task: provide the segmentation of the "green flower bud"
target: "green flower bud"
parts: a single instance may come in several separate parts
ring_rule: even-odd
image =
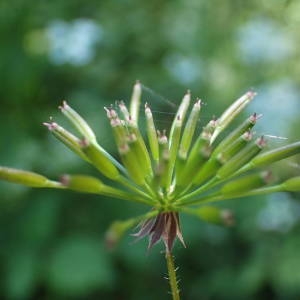
[[[38,188],[62,188],[61,184],[58,182],[52,181],[45,177],[39,174],[32,172],[17,169],[5,167],[0,167],[0,179],[14,183],[21,184],[27,186]]]

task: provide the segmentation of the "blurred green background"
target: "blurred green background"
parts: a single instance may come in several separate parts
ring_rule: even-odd
[[[289,138],[289,142],[299,140],[300,84],[300,1],[294,0],[213,0],[161,1],[155,0],[65,1],[1,0],[0,5],[0,33],[1,37],[0,58],[0,164],[39,172],[53,178],[65,173],[97,173],[56,141],[41,124],[52,116],[61,123],[66,124],[56,109],[64,98],[87,119],[95,130],[103,146],[110,151],[114,151],[111,135],[103,108],[117,100],[128,100],[135,80],[140,79],[144,85],[143,102],[148,101],[155,112],[155,118],[161,129],[168,128],[168,121],[186,90],[191,89],[194,98],[199,97],[205,102],[200,128],[214,115],[218,116],[229,103],[252,87],[259,94],[244,116],[254,112],[265,114],[256,131],[266,134]],[[147,255],[147,241],[132,243],[132,237],[126,237],[115,250],[107,250],[104,241],[105,231],[112,221],[134,216],[146,211],[145,207],[128,204],[118,200],[60,191],[34,190],[7,183],[0,183],[0,299],[170,299],[168,283],[163,278],[166,274],[162,245],[157,246]],[[221,204],[236,212],[237,226],[229,229],[205,224],[191,217],[181,217],[187,248],[176,243],[175,252],[183,299],[193,300],[234,299],[300,299],[300,209],[299,194],[283,194],[231,201]],[[277,179],[300,173],[299,155],[274,167]],[[283,145],[286,140],[269,138],[270,147]]]

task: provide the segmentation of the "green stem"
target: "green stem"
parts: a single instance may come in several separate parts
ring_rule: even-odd
[[[196,196],[201,195],[201,194],[209,189],[213,188],[218,185],[222,183],[240,175],[252,169],[253,168],[251,164],[249,163],[243,167],[224,179],[219,179],[218,177],[214,177],[201,186],[197,189],[189,193],[187,193],[192,186],[192,184],[188,185],[186,189],[185,189],[181,192],[176,200],[176,202],[178,201],[181,205],[181,201],[184,204],[187,199],[188,201]]]
[[[128,201],[131,201],[141,203],[148,205],[153,205],[153,202],[147,199],[148,198],[139,197],[141,196],[131,194],[115,188],[108,186],[106,186],[105,189],[104,188],[102,192],[101,190],[98,194],[120,199]]]
[[[174,265],[174,260],[171,252],[167,250],[166,253],[165,257],[166,257],[168,271],[169,283],[171,288],[172,298],[174,300],[180,300],[179,290],[178,288],[178,284],[176,276],[176,271]]]
[[[123,176],[121,176],[118,178],[118,182],[129,189],[134,192],[140,196],[141,196],[150,200],[153,202],[154,202],[154,198],[147,193],[146,193],[143,191],[132,182],[130,180]]]
[[[52,188],[65,189],[66,187],[64,186],[59,182],[54,181],[50,180],[46,182],[44,187],[47,188]]]
[[[218,179],[217,177],[214,177],[208,181],[199,188],[183,196],[176,199],[176,204],[179,203],[177,204],[185,203],[197,196],[202,194],[204,192],[211,188],[217,184],[219,184]]]
[[[280,185],[276,185],[274,186],[270,186],[257,189],[243,193],[230,195],[224,195],[217,193],[213,194],[209,196],[198,199],[191,199],[181,203],[176,204],[178,205],[177,209],[179,209],[181,205],[183,206],[188,205],[192,205],[203,204],[220,201],[237,198],[247,197],[260,195],[264,195],[273,193],[278,192],[284,192],[284,188]]]

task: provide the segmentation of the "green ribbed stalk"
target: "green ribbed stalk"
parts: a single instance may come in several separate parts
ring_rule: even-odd
[[[171,252],[170,251],[166,251],[166,255],[165,255],[167,263],[168,272],[170,288],[171,288],[172,299],[175,300],[180,300],[178,285],[176,274],[176,270],[174,264],[174,260]]]

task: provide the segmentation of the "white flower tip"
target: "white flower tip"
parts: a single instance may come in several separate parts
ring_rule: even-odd
[[[49,123],[45,122],[41,123],[45,126],[51,131],[56,129],[58,125],[56,124],[58,123],[53,122]]]
[[[264,148],[266,146],[267,142],[264,136],[261,136],[261,137],[257,139],[256,143],[260,148]]]
[[[68,105],[66,100],[63,100],[62,103],[62,105],[58,107],[61,111],[64,110],[65,110],[70,106]]]
[[[252,99],[253,98],[257,95],[257,93],[253,91],[252,92],[251,90],[247,92],[246,95],[247,96]]]

